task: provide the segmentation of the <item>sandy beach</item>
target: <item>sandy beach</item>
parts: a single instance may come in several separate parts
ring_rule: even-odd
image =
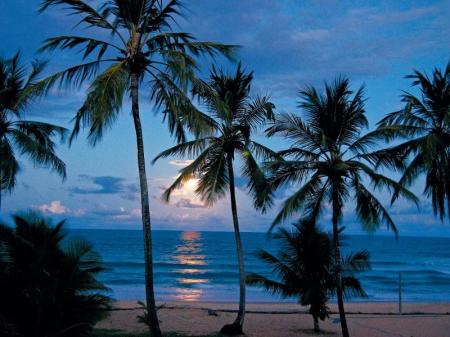
[[[398,303],[381,303],[347,303],[346,308],[349,326],[352,336],[365,337],[383,337],[387,336],[410,337],[441,337],[450,336],[450,303],[403,303],[403,315],[398,315]],[[199,336],[217,333],[225,323],[230,323],[235,316],[234,311],[238,305],[232,303],[174,302],[158,303],[163,306],[159,312],[162,330],[166,332],[177,332]],[[247,311],[245,327],[246,336],[253,337],[296,337],[313,335],[312,328],[312,319],[305,309],[295,304],[281,303],[249,303],[247,307]],[[142,332],[146,330],[145,326],[136,320],[136,316],[142,314],[142,310],[135,301],[121,301],[117,303],[109,318],[99,323],[96,328],[122,330],[128,332]],[[336,306],[332,303],[330,307],[333,313],[327,321],[321,322],[322,334],[314,336],[341,335]]]

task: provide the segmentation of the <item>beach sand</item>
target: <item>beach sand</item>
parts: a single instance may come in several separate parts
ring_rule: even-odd
[[[408,337],[443,337],[450,336],[450,303],[403,303],[403,315],[398,315],[398,303],[347,303],[346,307],[348,323],[351,335],[358,337],[383,337],[387,336]],[[255,303],[247,305],[247,311],[244,329],[247,337],[266,337],[335,336],[340,336],[340,329],[336,305],[331,304],[330,308],[333,312],[329,319],[320,323],[324,333],[319,335],[312,333],[312,318],[305,309],[296,304],[280,303]],[[178,332],[186,334],[199,336],[217,333],[224,324],[232,322],[235,317],[237,305],[232,303],[174,302],[164,302],[164,307],[159,310],[159,316],[162,330],[166,332]],[[110,317],[98,324],[96,328],[122,330],[128,332],[142,332],[147,330],[143,324],[137,322],[136,316],[142,314],[142,310],[135,301],[122,301],[116,303],[115,308],[111,313]],[[217,316],[211,314],[213,309]]]

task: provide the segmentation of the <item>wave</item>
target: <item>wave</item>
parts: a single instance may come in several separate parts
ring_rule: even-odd
[[[348,245],[343,251],[356,251],[360,249],[368,249],[371,254],[372,270],[357,274],[370,298],[380,299],[395,299],[398,288],[398,274],[402,271],[405,294],[405,298],[425,300],[450,298],[450,240],[446,239],[401,237],[399,242],[392,238],[356,236],[349,236]],[[235,297],[238,292],[238,273],[233,233],[199,233],[195,240],[191,240],[180,232],[157,232],[154,237],[154,246],[155,288],[189,289],[202,290],[202,299],[210,299],[221,298],[225,300]],[[120,231],[103,231],[95,232],[87,230],[78,232],[79,236],[84,236],[90,240],[104,259],[107,270],[99,276],[107,286],[118,290],[117,298],[142,298],[144,287],[144,269],[142,243],[142,238],[140,232]],[[274,240],[266,240],[265,234],[251,233],[241,233],[245,248],[246,272],[254,272],[273,277],[268,266],[255,257],[254,252],[262,248],[274,252],[279,248]],[[251,287],[249,291],[252,300],[265,299],[270,300],[270,296],[259,288]],[[174,293],[162,291],[163,299]],[[122,240],[116,240],[119,235]]]

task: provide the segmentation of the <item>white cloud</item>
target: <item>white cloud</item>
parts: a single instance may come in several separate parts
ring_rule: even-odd
[[[68,212],[68,208],[61,204],[61,201],[57,200],[53,201],[49,204],[45,204],[33,206],[35,208],[42,212],[46,213],[57,214],[64,214]]]
[[[114,215],[112,218],[115,220],[124,221],[136,220],[141,218],[141,209],[139,208],[134,208],[129,211],[127,211],[124,207],[120,207],[121,214]]]
[[[188,165],[192,163],[194,161],[192,160],[173,160],[168,163],[175,166],[181,166],[183,167]]]
[[[60,200],[55,200],[48,204],[37,205],[33,205],[32,208],[39,210],[40,212],[58,215],[68,214],[77,216],[78,215],[83,215],[84,211],[80,209],[78,210],[72,210],[69,208],[63,205]]]

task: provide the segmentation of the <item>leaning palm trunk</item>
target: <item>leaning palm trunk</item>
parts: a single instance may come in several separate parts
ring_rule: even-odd
[[[138,83],[138,74],[131,74],[131,86],[132,112],[136,135],[138,162],[141,198],[142,220],[143,229],[144,247],[145,275],[146,303],[148,312],[149,326],[152,337],[160,337],[161,333],[157,316],[154,291],[153,276],[152,242],[148,189],[146,174],[143,138],[139,110]]]
[[[341,264],[340,247],[339,238],[338,221],[337,216],[333,213],[333,241],[335,257],[335,264],[336,272],[335,270],[336,284],[336,293],[341,326],[342,332],[343,337],[349,337],[349,333],[346,320],[343,298],[342,277],[341,268],[342,268]]]
[[[232,159],[231,155],[227,155],[227,160],[229,177],[229,181],[230,197],[233,221],[237,253],[239,269],[239,280],[240,288],[239,303],[239,307],[238,314],[233,324],[224,326],[222,329],[222,332],[228,332],[232,334],[238,334],[242,333],[245,314],[245,305],[246,301],[245,297],[245,273],[244,266],[243,249],[240,234],[237,211],[235,192],[235,188],[233,166]]]

